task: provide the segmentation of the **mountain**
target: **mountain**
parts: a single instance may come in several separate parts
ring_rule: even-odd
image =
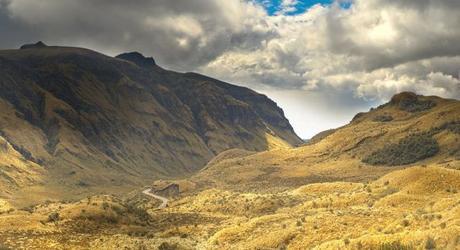
[[[23,46],[18,50],[0,50],[0,141],[2,146],[0,157],[6,160],[0,162],[0,195],[7,198],[14,196],[16,202],[28,202],[52,197],[59,198],[98,192],[113,192],[143,185],[157,178],[186,176],[199,170],[213,157],[223,151],[234,148],[240,148],[253,151],[263,151],[277,145],[289,146],[301,143],[282,111],[271,99],[247,88],[233,85],[194,73],[179,73],[166,70],[158,66],[153,58],[148,58],[136,52],[122,54],[114,58],[87,49],[79,48],[48,46],[41,42]]]
[[[323,132],[313,138],[310,142],[303,146],[291,149],[282,149],[242,155],[234,154],[229,156],[225,152],[209,163],[205,168],[192,178],[198,184],[202,183],[206,187],[212,186],[246,190],[283,190],[308,183],[339,181],[355,181],[364,182],[373,180],[392,171],[413,166],[434,164],[451,168],[459,163],[460,157],[460,102],[456,100],[444,99],[432,96],[422,96],[407,92],[396,95],[387,103],[367,112],[357,114],[349,124],[339,128]]]
[[[348,125],[321,133],[306,144],[296,148],[279,147],[263,152],[240,149],[232,149],[221,152],[196,174],[186,179],[156,181],[153,186],[164,199],[168,199],[168,207],[160,207],[160,199],[151,199],[138,190],[125,197],[106,195],[92,196],[81,200],[48,202],[18,210],[7,202],[0,200],[0,243],[13,249],[101,249],[350,249],[459,249],[460,215],[460,101],[421,95],[406,92],[394,96],[388,103],[364,113],[358,114]],[[23,165],[23,169],[35,170]]]

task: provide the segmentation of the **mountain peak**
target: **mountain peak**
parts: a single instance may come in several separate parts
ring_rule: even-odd
[[[32,44],[26,44],[21,46],[20,49],[26,49],[41,48],[47,47],[47,45],[41,41],[36,42],[38,43]]]
[[[141,67],[151,67],[156,65],[155,60],[151,57],[146,57],[140,53],[138,52],[129,52],[127,53],[123,53],[117,56],[116,57],[116,58],[126,60],[132,62]]]
[[[418,99],[418,95],[416,93],[412,92],[400,92],[402,93],[395,94],[391,99],[390,103],[393,104],[398,104],[402,102],[409,101],[414,101]]]
[[[415,93],[411,92],[404,92],[394,95],[390,101],[390,105],[394,105],[399,107],[399,109],[405,111],[413,113],[418,112],[425,111],[430,109],[436,106],[436,101],[432,98],[424,96],[420,96]]]

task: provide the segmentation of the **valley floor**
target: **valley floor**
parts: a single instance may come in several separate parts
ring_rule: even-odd
[[[139,193],[124,199],[111,196],[96,196],[76,202],[54,202],[24,209],[9,208],[7,203],[2,204],[3,210],[0,219],[0,242],[5,249],[289,249],[460,249],[460,175],[460,171],[437,166],[417,166],[392,172],[374,181],[367,183],[345,182],[314,183],[279,192],[256,193],[214,188],[188,193],[169,200],[168,207],[157,209],[161,202]]]

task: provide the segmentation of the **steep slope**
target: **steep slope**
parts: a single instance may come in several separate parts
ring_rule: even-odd
[[[197,183],[201,183],[205,186],[213,185],[219,187],[228,187],[234,189],[251,190],[284,189],[314,182],[345,181],[368,181],[398,169],[416,165],[436,164],[452,168],[459,166],[460,153],[460,102],[456,100],[449,100],[436,97],[419,96],[412,93],[402,93],[393,97],[390,102],[366,113],[360,113],[347,125],[337,129],[329,131],[318,136],[307,145],[293,149],[282,149],[229,158],[219,161],[213,161],[202,171],[192,178]]]
[[[63,47],[50,47],[39,43],[25,46],[19,50],[0,50],[0,104],[2,118],[0,122],[0,134],[18,153],[24,163],[41,169],[34,178],[43,180],[29,189],[20,188],[20,193],[15,193],[16,198],[28,195],[24,199],[35,199],[28,194],[47,192],[44,196],[57,196],[63,192],[80,193],[115,190],[139,185],[158,177],[185,176],[203,167],[213,156],[227,149],[236,148],[258,151],[270,148],[270,136],[293,146],[301,142],[294,132],[282,111],[272,100],[249,89],[232,85],[193,73],[182,74],[165,70],[157,66],[152,58],[146,58],[138,53],[129,53],[113,58],[86,49]],[[40,183],[58,190],[55,195],[49,188],[43,188]],[[2,190],[3,195],[12,192],[11,188]],[[1,173],[7,171],[2,162]]]
[[[412,93],[403,93],[396,96],[388,103],[370,111],[356,116],[351,123],[343,127],[323,133],[303,147],[292,149],[282,147],[265,152],[257,152],[239,149],[226,150],[214,158],[198,174],[186,180],[174,181],[182,194],[164,192],[160,194],[168,197],[168,207],[157,210],[158,204],[137,192],[124,199],[110,196],[97,196],[74,202],[50,202],[18,211],[8,203],[0,200],[0,243],[12,248],[39,248],[56,249],[63,246],[74,249],[122,248],[171,249],[458,249],[460,245],[460,162],[458,158],[459,114],[460,102],[433,97],[418,96]],[[171,186],[169,181],[157,181],[155,187]]]

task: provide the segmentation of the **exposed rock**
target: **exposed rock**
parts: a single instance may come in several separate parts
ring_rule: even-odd
[[[152,67],[156,65],[156,64],[153,58],[151,57],[146,57],[141,54],[142,53],[136,52],[130,52],[128,53],[124,53],[117,56],[115,57],[117,58],[125,60],[132,62],[141,67]]]
[[[38,42],[34,44],[26,44],[20,47],[20,49],[26,49],[41,48],[47,47],[48,46],[41,41]]]
[[[0,51],[0,130],[12,145],[28,160],[47,167],[51,180],[63,185],[75,183],[87,183],[77,188],[84,191],[87,187],[136,186],[149,183],[156,178],[173,177],[188,175],[204,167],[207,162],[220,152],[233,148],[240,148],[252,151],[261,151],[269,148],[268,134],[294,145],[301,142],[278,106],[268,98],[249,89],[236,86],[197,74],[183,74],[165,70],[155,65],[153,60],[136,53],[123,54],[117,59],[85,49],[52,46],[44,50],[27,49],[14,51]]]
[[[414,93],[410,92],[403,92],[394,96],[393,97],[390,102],[391,105],[397,105],[399,108],[401,110],[414,113],[414,112],[418,112],[428,110],[434,107],[437,104],[432,100],[424,100],[419,96]]]

